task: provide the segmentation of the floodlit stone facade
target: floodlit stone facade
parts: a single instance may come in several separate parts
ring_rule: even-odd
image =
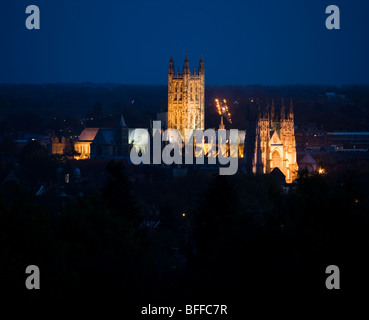
[[[188,59],[186,53],[182,74],[179,73],[179,68],[176,74],[175,72],[173,58],[170,59],[168,71],[168,128],[177,129],[181,134],[183,140],[185,137],[185,129],[194,129],[204,130],[205,126],[205,73],[203,60],[201,55],[198,69],[198,73],[196,75],[196,69],[191,73]]]
[[[255,150],[253,162],[253,173],[270,173],[273,169],[278,168],[285,176],[286,182],[289,183],[296,179],[298,168],[296,157],[296,144],[294,130],[294,117],[292,100],[291,99],[289,111],[286,114],[285,109],[284,102],[282,99],[282,102],[280,114],[275,113],[274,100],[273,100],[270,113],[268,109],[263,112],[259,112],[257,119],[256,132]]]

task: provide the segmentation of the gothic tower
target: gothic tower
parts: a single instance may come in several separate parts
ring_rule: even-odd
[[[296,156],[296,144],[294,132],[294,117],[292,100],[291,98],[289,111],[287,112],[282,98],[281,106],[279,115],[275,110],[274,99],[273,99],[270,113],[268,106],[264,112],[258,112],[256,119],[256,127],[255,146],[253,158],[253,173],[269,173],[277,167],[285,176],[286,182],[289,183],[296,179],[298,168]]]
[[[172,57],[170,59],[168,71],[168,128],[172,128],[177,129],[181,134],[183,140],[185,137],[185,129],[196,129],[205,130],[205,116],[204,112],[205,98],[205,76],[204,63],[201,55],[197,75],[195,69],[192,74],[191,72],[188,59],[186,52],[182,74],[179,73],[179,69],[175,74],[174,63]]]

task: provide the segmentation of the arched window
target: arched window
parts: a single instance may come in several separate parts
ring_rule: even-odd
[[[273,168],[276,167],[281,167],[281,158],[279,153],[276,149],[272,154],[272,164]]]

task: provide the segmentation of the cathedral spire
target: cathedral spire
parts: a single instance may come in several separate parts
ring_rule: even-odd
[[[290,103],[289,118],[291,119],[295,118],[294,117],[293,107],[292,98],[290,99]]]
[[[127,127],[127,126],[123,117],[123,114],[121,114],[120,122],[119,123],[119,127],[122,128]]]
[[[258,118],[262,117],[261,116],[261,112],[260,103],[258,102],[256,107],[257,115],[258,113]]]
[[[183,74],[190,74],[190,70],[188,58],[187,54],[187,50],[186,53],[186,54],[184,62],[183,70]]]
[[[285,118],[285,109],[284,100],[282,97],[281,111],[280,116],[281,120],[284,120]]]
[[[262,174],[263,172],[263,163],[262,159],[261,142],[260,131],[260,127],[259,125],[256,129],[257,133],[256,142],[256,147],[255,164],[256,174]]]
[[[275,111],[274,98],[272,99],[271,114],[271,119],[274,120],[275,116]]]
[[[168,74],[174,75],[174,62],[172,56],[173,55],[171,55],[169,63]]]
[[[204,74],[204,64],[202,54],[202,52],[200,56],[199,67],[199,74]]]
[[[268,116],[268,102],[266,97],[265,99],[265,105],[263,109],[263,118],[267,118]]]

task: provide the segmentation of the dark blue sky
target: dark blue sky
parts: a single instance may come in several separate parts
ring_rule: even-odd
[[[191,1],[174,0],[170,1],[106,0],[101,1],[93,0],[1,0],[0,34],[1,43],[0,58],[0,82],[22,83],[71,82],[113,82],[131,84],[166,84],[168,62],[172,51],[176,69],[182,67],[185,53],[187,49],[191,70],[197,65],[202,50],[206,73],[206,84],[320,84],[369,84],[369,1],[361,0],[295,0]],[[338,5],[341,11],[341,30],[327,30],[325,26],[325,7],[331,4]],[[25,26],[25,7],[30,4],[38,5],[41,13],[41,29],[29,31]]]

